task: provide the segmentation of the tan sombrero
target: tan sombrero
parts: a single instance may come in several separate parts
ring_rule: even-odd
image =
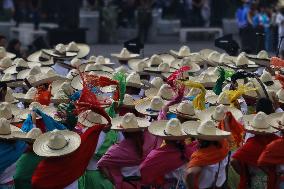
[[[78,52],[67,52],[66,46],[63,44],[57,44],[54,49],[43,49],[42,52],[46,54],[55,58],[60,59],[70,58],[74,57],[78,55]]]
[[[230,98],[228,94],[228,93],[225,92],[227,91],[224,91],[219,94],[221,95],[213,95],[206,97],[206,101],[210,103],[212,105],[220,105],[218,104],[228,105],[228,107],[231,103]]]
[[[81,43],[76,43],[73,41],[66,45],[66,51],[68,52],[77,53],[77,58],[82,58],[86,57],[89,53],[90,52],[90,48],[89,45]]]
[[[126,85],[127,87],[142,88],[146,88],[146,86],[142,82],[140,78],[140,75],[138,73],[134,72],[130,74],[129,74],[126,79]]]
[[[66,76],[67,79],[72,80],[73,78],[74,77],[78,75],[79,75],[79,71],[77,69],[73,69],[71,70],[70,70]]]
[[[111,54],[111,56],[117,58],[119,60],[128,60],[139,57],[139,54],[133,54],[129,52],[126,48],[123,48],[120,53],[115,53]]]
[[[85,64],[87,63],[80,65],[79,67],[79,71],[83,72],[98,71],[103,71],[111,73],[114,72],[114,69],[109,67],[102,64],[97,64],[91,63]]]
[[[37,51],[33,53],[28,56],[27,60],[31,62],[35,62],[39,63],[43,66],[50,66],[54,64],[54,62],[53,57],[50,56],[42,52],[42,50],[38,51]]]
[[[3,71],[5,73],[16,74],[23,70],[25,70],[33,68],[34,66],[41,67],[41,64],[40,63],[32,62],[28,62],[21,58],[17,58],[13,61],[12,66],[9,67]]]
[[[37,93],[37,89],[35,87],[31,87],[26,93],[15,93],[13,94],[14,98],[18,99],[19,101],[24,102],[30,103],[34,101],[35,98]]]
[[[46,73],[51,70],[54,70],[50,67],[45,67],[35,66],[29,69],[26,69],[19,72],[18,71],[17,78],[18,79],[24,79],[29,77],[27,76],[32,76],[32,75],[34,76],[38,74],[41,74]]]
[[[165,85],[165,83],[161,77],[155,77],[151,80],[150,85],[154,88],[155,88],[159,89],[164,83]]]
[[[170,50],[170,54],[177,58],[182,58],[190,56],[191,54],[190,48],[187,46],[183,46],[178,50],[180,51]]]
[[[254,62],[250,60],[246,57],[246,53],[241,53],[236,57],[232,57],[232,64],[230,64],[230,67],[237,69],[241,68],[244,69],[251,71],[254,71],[258,69],[259,67],[259,65],[258,65]]]
[[[7,89],[5,97],[5,102],[11,103],[12,104],[20,102],[16,99],[15,98],[13,95],[14,94],[13,90],[9,87],[7,87]]]
[[[82,112],[82,113],[78,115],[78,122],[84,126],[87,127],[92,127],[96,125],[97,124],[108,124],[108,121],[102,116],[101,115],[94,112],[90,110],[86,110],[88,111]]]
[[[221,105],[220,105],[216,107],[213,106],[201,111],[197,113],[196,114],[199,119],[203,122],[203,121],[212,120],[218,122],[224,119],[226,112],[231,112],[233,116],[234,116],[236,120],[240,120],[241,119],[243,115],[241,111],[239,109],[232,107]]]
[[[191,60],[187,58],[183,58],[185,59],[178,59],[174,60],[171,64],[171,68],[172,67],[176,69],[178,69],[184,66],[187,66],[191,68],[186,72],[194,73],[200,71],[200,69],[201,69],[199,65],[193,62],[191,62]]]
[[[111,129],[113,130],[125,132],[135,132],[140,131],[146,128],[150,125],[150,123],[147,119],[143,118],[137,117],[132,113],[127,113],[123,116],[120,116],[112,119],[111,123],[112,123]]]
[[[278,130],[284,130],[284,112],[279,112],[277,113],[273,113],[268,115],[266,120],[267,122],[268,123],[274,128]]]
[[[5,57],[1,59],[0,60],[0,71],[2,71],[12,66],[12,61],[9,57]]]
[[[135,100],[131,95],[127,94],[125,94],[124,97],[122,105],[125,107],[135,107]]]
[[[84,63],[80,60],[82,59],[77,59],[79,58],[75,57],[70,61],[70,65],[75,68],[77,68],[82,64]]]
[[[275,80],[270,73],[264,70],[261,76],[260,77],[260,81],[264,84],[266,89],[269,90],[277,92],[282,86],[279,80]]]
[[[218,129],[216,123],[211,120],[200,123],[201,122],[193,122],[187,121],[189,122],[184,122],[182,126],[185,133],[186,133],[192,137],[203,140],[212,141],[217,141],[222,140],[229,137],[232,134],[229,132]]]
[[[166,100],[170,100],[175,96],[175,92],[172,89],[168,84],[163,84],[159,89],[155,88],[152,88],[145,90],[145,96],[148,97],[159,96],[164,99]]]
[[[253,61],[258,64],[268,66],[270,62],[271,58],[269,56],[268,52],[264,50],[262,50],[256,55],[247,54],[246,56]]]
[[[53,96],[51,98],[51,102],[55,104],[66,103],[69,101],[69,98],[63,89],[58,89],[60,90],[57,90]]]
[[[0,47],[0,59],[5,58],[3,57],[7,57],[11,59],[15,58],[17,56],[14,54],[9,52],[8,53],[4,47]]]
[[[166,140],[183,140],[189,137],[188,134],[187,134],[183,131],[181,122],[177,119],[175,118],[173,118],[169,120],[164,120],[156,121],[152,122],[148,129],[150,133]]]
[[[198,119],[195,112],[193,104],[191,101],[184,101],[180,103],[169,107],[169,111],[173,113],[179,115],[177,116],[183,117],[189,119]]]
[[[76,133],[72,131],[64,130],[53,130],[55,131],[48,132],[39,136],[35,141],[33,145],[33,150],[38,156],[45,157],[57,157],[66,155],[71,153],[78,149],[81,143],[81,139],[79,135]]]
[[[65,94],[70,96],[71,95],[74,93],[74,89],[72,88],[71,83],[70,81],[62,80],[56,80],[58,81],[53,81],[52,84],[51,94],[54,95],[55,95],[56,91],[60,90],[62,89],[65,93]]]
[[[216,75],[211,75],[205,72],[203,72],[199,75],[194,77],[190,76],[189,75],[189,80],[191,80],[195,82],[201,83],[205,88],[210,88],[214,87],[218,78],[218,76]]]
[[[170,57],[165,57],[165,56],[161,55],[153,54],[150,59],[149,59],[144,62],[148,65],[144,69],[145,72],[163,73],[173,72],[177,70],[175,69],[170,67],[171,62],[174,61],[174,57],[173,59],[168,58]]]
[[[93,55],[89,57],[85,62],[86,63],[92,63],[108,66],[112,66],[116,64],[114,63],[112,63],[110,59],[100,55],[96,57],[96,56]]]
[[[16,131],[20,131],[20,128],[17,127],[12,125],[11,123],[10,125],[10,121],[2,117],[0,119],[0,139],[6,139],[6,140],[10,139],[14,139],[14,134]]]
[[[272,127],[268,122],[267,118],[268,116],[263,112],[258,112],[257,114],[245,115],[243,116],[243,120],[246,131],[255,134],[269,134],[277,132],[277,130]]]
[[[0,102],[0,117],[4,118],[8,120],[12,123],[17,123],[21,122],[21,118],[20,120],[19,115],[20,110],[17,106],[16,104],[11,104],[7,102]]]
[[[138,112],[144,115],[154,116],[158,116],[158,115],[160,111],[166,103],[162,98],[158,96],[154,96],[153,98],[148,98],[142,99],[136,103],[135,108]]]
[[[144,68],[148,67],[147,62],[148,58],[141,59],[137,58],[133,59],[132,59],[128,61],[128,65],[130,68],[131,69],[135,71],[136,72],[143,72],[144,70]]]
[[[18,117],[23,120],[27,119],[27,117],[31,112],[32,110],[37,109],[41,111],[47,115],[55,119],[56,116],[54,115],[58,112],[57,111],[56,107],[51,105],[49,106],[41,105],[40,103],[36,102],[32,102],[29,106],[29,107],[25,109],[19,110]]]
[[[41,130],[38,128],[34,128],[32,129],[28,132],[26,133],[22,131],[17,131],[13,132],[14,138],[18,140],[21,140],[29,142],[34,142],[39,136],[43,134]]]

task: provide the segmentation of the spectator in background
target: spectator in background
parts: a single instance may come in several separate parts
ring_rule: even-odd
[[[205,0],[192,0],[192,19],[191,17],[192,21],[192,26],[198,27],[203,26],[204,26],[205,21],[204,20],[202,14],[202,10]]]
[[[284,7],[281,7],[279,10],[279,11],[276,16],[276,23],[278,26],[278,42],[280,46],[281,37],[284,36]],[[283,45],[281,45],[280,48],[281,51],[283,49]]]
[[[141,42],[143,43],[147,41],[148,37],[149,30],[152,23],[152,8],[153,0],[140,0],[140,4],[139,5],[137,18],[138,28],[138,37],[140,41]]]
[[[7,40],[5,36],[0,34],[0,47],[5,47],[6,49],[7,41]]]
[[[12,53],[16,54],[16,57],[21,58],[25,58],[24,55],[24,54],[21,49],[21,42],[17,39],[12,39],[9,43],[7,49],[7,51]]]

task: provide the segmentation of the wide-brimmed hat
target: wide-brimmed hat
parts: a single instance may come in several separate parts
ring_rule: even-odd
[[[54,70],[50,67],[45,67],[35,66],[29,69],[26,69],[19,72],[18,71],[17,78],[18,79],[24,79],[29,77],[30,76],[34,76],[36,75],[45,73],[45,74],[51,70]]]
[[[180,51],[170,50],[170,55],[171,53],[174,57],[178,58],[182,58],[190,56],[191,54],[190,48],[187,46],[183,46],[178,50]]]
[[[145,61],[147,65],[148,66],[144,68],[145,73],[146,72],[163,73],[173,72],[177,70],[175,69],[170,67],[171,62],[175,60],[174,59],[168,60],[167,58],[171,59],[169,57],[165,57],[165,55],[159,55],[155,54],[151,56],[151,58]]]
[[[83,64],[79,66],[79,70],[82,72],[98,71],[103,71],[111,73],[114,72],[114,69],[110,67],[106,66],[102,64],[97,64],[91,63],[85,64],[87,63]]]
[[[246,57],[246,53],[241,53],[236,57],[234,57],[232,58],[233,64],[229,65],[233,68],[237,68],[236,69],[240,68],[245,69],[250,71],[255,70],[260,66],[258,65],[254,62],[250,60]]]
[[[213,105],[223,104],[224,105],[230,105],[231,103],[230,98],[227,92],[225,91],[222,92],[218,95],[212,95],[207,97],[206,100],[208,102]]]
[[[127,94],[125,94],[124,97],[122,105],[125,107],[135,107],[135,100],[131,95]]]
[[[21,122],[21,118],[20,120],[19,115],[20,110],[16,105],[8,103],[9,102],[0,102],[0,117],[3,118],[7,119],[8,120],[12,123],[16,123]]]
[[[33,151],[38,155],[42,157],[54,157],[63,156],[71,153],[78,149],[81,143],[81,139],[79,135],[76,133],[72,131],[64,130],[54,130],[41,135],[35,140],[35,141],[33,145]]]
[[[39,67],[41,67],[41,64],[40,63],[32,62],[28,62],[21,58],[17,58],[13,61],[12,66],[9,67],[3,71],[5,73],[16,74],[23,70],[31,69],[32,68],[36,66]]]
[[[189,119],[198,119],[195,112],[193,104],[191,101],[184,101],[182,102],[169,107],[169,111],[173,113],[179,115],[177,116],[183,117]]]
[[[41,64],[43,66],[49,66],[54,64],[54,62],[53,57],[50,56],[42,52],[42,50],[38,50],[40,51],[37,51],[31,54],[27,57],[27,60],[31,62],[37,62]]]
[[[13,96],[17,99],[22,102],[26,102],[31,103],[33,101],[34,101],[35,98],[37,93],[37,89],[35,87],[31,87],[26,93],[14,93]]]
[[[20,128],[17,127],[12,125],[11,123],[10,125],[10,121],[2,117],[0,119],[0,139],[13,139],[14,137],[14,132],[16,131],[20,131]]]
[[[246,131],[255,134],[269,134],[277,132],[277,130],[273,128],[270,124],[269,122],[268,124],[267,118],[268,116],[263,112],[258,112],[257,114],[245,115],[243,116],[243,120]]]
[[[215,107],[213,106],[201,111],[196,114],[199,119],[203,122],[203,121],[212,120],[218,122],[223,120],[225,116],[226,112],[231,112],[233,116],[234,116],[236,120],[239,120],[243,115],[241,111],[239,109],[232,107],[221,105]]]
[[[32,129],[28,132],[26,133],[22,131],[15,131],[13,134],[15,139],[21,140],[29,142],[34,142],[39,136],[43,134],[41,130],[38,128],[34,128]]]
[[[175,118],[173,118],[169,120],[164,120],[156,121],[152,122],[148,129],[150,133],[154,135],[162,138],[166,140],[183,140],[187,138],[188,138],[188,134],[186,134],[183,130],[181,122],[177,119]],[[195,122],[194,124],[196,124]]]
[[[63,89],[58,89],[60,90],[57,90],[53,96],[51,98],[51,102],[55,104],[66,103],[69,101],[69,97],[68,96]]]
[[[0,47],[0,59],[4,58],[5,57],[9,57],[11,59],[15,58],[17,56],[14,54],[9,52],[8,53],[4,47]]]
[[[140,113],[144,115],[155,116],[157,116],[162,108],[166,103],[162,98],[158,96],[153,96],[155,97],[151,98],[142,99],[135,105],[135,109]]]
[[[151,80],[150,85],[153,87],[151,88],[156,88],[159,89],[164,83],[165,85],[165,83],[161,77],[155,77]]]
[[[70,43],[66,45],[66,51],[69,52],[77,53],[77,58],[82,58],[86,57],[89,53],[90,52],[90,48],[89,45],[81,43],[76,43],[73,41],[71,42]]]
[[[110,59],[100,55],[96,57],[96,56],[93,55],[89,57],[85,62],[86,63],[92,63],[108,66],[112,66],[116,64],[114,63],[112,63]]]
[[[106,124],[109,122],[104,117],[99,114],[96,113],[90,110],[86,110],[88,111],[82,112],[82,113],[78,115],[78,122],[81,124],[86,127],[91,127],[97,124]]]
[[[67,79],[72,80],[75,76],[79,75],[79,71],[77,69],[73,69],[69,71],[66,76]]]
[[[130,59],[139,57],[139,54],[133,54],[129,52],[126,48],[123,48],[120,53],[114,53],[110,55],[118,59],[119,60],[130,60]]]
[[[211,88],[214,87],[218,78],[218,76],[216,75],[212,75],[208,73],[204,72],[203,71],[200,75],[193,77],[190,76],[189,79],[190,80],[200,83],[205,87],[207,88]]]
[[[201,69],[199,65],[193,62],[190,62],[192,61],[188,58],[183,58],[185,59],[178,59],[174,60],[171,64],[171,68],[172,67],[176,69],[178,69],[184,66],[188,66],[191,68],[186,72],[194,73],[200,71],[200,69]]]
[[[74,57],[78,55],[78,52],[70,52],[70,51],[68,52],[65,45],[63,44],[57,44],[54,49],[43,49],[42,52],[46,54],[55,58],[60,59],[70,58]]]
[[[55,80],[57,81],[53,81],[51,85],[52,85],[51,94],[54,96],[56,92],[57,91],[62,89],[65,93],[65,94],[69,96],[73,94],[74,93],[74,89],[72,88],[71,83],[70,81],[62,80]]]
[[[158,96],[159,96],[166,100],[170,100],[175,96],[175,92],[172,89],[168,84],[163,84],[159,89],[155,88],[152,88],[145,90],[145,96],[149,97]]]
[[[231,133],[217,128],[216,126],[217,126],[215,122],[211,120],[207,120],[209,121],[201,122],[203,123],[196,122],[196,124],[191,123],[193,122],[188,121],[183,123],[183,131],[192,137],[203,140],[212,141],[218,141],[227,138],[231,135]]]
[[[70,65],[75,68],[77,68],[82,64],[83,64],[82,60],[77,58],[78,57],[76,57],[72,58],[72,60],[70,61]]]
[[[138,73],[134,72],[130,74],[129,74],[126,79],[126,86],[130,87],[139,88],[146,88],[146,86],[142,82],[140,78],[140,75]]]
[[[7,87],[7,89],[5,97],[5,102],[11,103],[11,104],[19,102],[16,98],[15,100],[15,98],[13,94],[14,94],[13,90],[9,87]]]
[[[266,66],[269,65],[271,58],[269,56],[268,52],[264,50],[261,50],[257,55],[253,55],[249,54],[246,55],[249,59],[253,61],[257,64],[264,65]]]
[[[146,128],[150,125],[150,123],[147,119],[143,118],[137,117],[132,113],[128,113],[123,116],[120,116],[112,119],[111,123],[112,123],[111,129],[113,130],[127,132],[136,132],[142,130]]]
[[[9,57],[5,57],[1,59],[0,60],[0,70],[2,71],[12,66],[12,62],[13,62]]]
[[[142,58],[135,58],[133,59],[132,59],[128,61],[128,65],[130,68],[136,72],[143,72],[144,70],[144,68],[148,67],[148,66],[147,62],[148,58],[140,59]]]
[[[3,74],[5,75],[0,76],[1,80],[0,78],[0,81],[7,83],[7,86],[10,87],[21,87],[25,86],[23,82],[23,80],[17,80],[15,75],[8,73]]]
[[[278,90],[276,94],[279,100],[279,102],[284,103],[284,89],[282,88]]]
[[[48,106],[42,105],[38,102],[32,102],[29,106],[28,108],[20,110],[19,111],[18,115],[17,115],[20,119],[25,120],[30,113],[35,109],[37,109],[41,111],[47,115],[55,119],[55,114],[56,116],[57,111],[56,107],[51,105]]]
[[[257,98],[258,96],[258,94],[256,90],[250,90],[246,92],[245,91],[245,96],[248,96],[253,98]],[[252,81],[248,81],[245,85],[245,87],[250,88],[255,88],[256,87]]]
[[[280,82],[278,81],[280,80],[277,80],[273,79],[272,75],[268,72],[264,70],[261,76],[260,77],[260,81],[264,84],[266,89],[269,90],[271,90],[277,92],[282,86]]]
[[[274,128],[278,130],[282,130],[283,132],[284,128],[284,112],[276,112],[278,113],[273,113],[268,115],[266,120],[267,122],[268,123]]]

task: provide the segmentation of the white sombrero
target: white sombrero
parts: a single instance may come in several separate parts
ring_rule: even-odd
[[[79,71],[77,69],[73,69],[71,70],[70,70],[66,76],[67,79],[72,80],[73,78],[74,77],[78,75],[79,75]]]
[[[246,53],[240,53],[239,56],[235,57],[232,58],[233,63],[229,65],[233,68],[240,68],[252,71],[256,70],[259,66],[254,62],[250,60],[246,57]]]
[[[183,58],[185,59],[178,59],[174,60],[171,64],[171,68],[172,67],[176,69],[178,69],[182,67],[183,66],[187,66],[191,68],[186,72],[194,73],[200,71],[200,69],[201,69],[199,65],[193,62],[191,62],[191,60],[187,58]]]
[[[156,96],[160,96],[162,98],[166,100],[170,100],[175,96],[175,92],[172,89],[168,84],[163,84],[159,89],[157,88],[152,88],[145,90],[145,96],[150,97]]]
[[[282,88],[278,90],[276,94],[279,100],[279,102],[284,103],[284,89]]]
[[[12,123],[17,123],[21,122],[21,120],[19,116],[20,109],[16,106],[18,105],[11,104],[7,102],[1,102],[0,105],[0,117],[3,118],[7,119],[8,120]]]
[[[31,62],[37,62],[43,65],[44,66],[49,66],[54,64],[53,57],[50,56],[42,52],[42,50],[38,51],[37,51],[28,56],[27,60]]]
[[[247,57],[258,64],[268,66],[270,62],[271,58],[269,56],[268,52],[264,50],[262,50],[256,55],[246,55]]]
[[[260,77],[261,82],[264,84],[266,89],[269,90],[274,91],[278,91],[282,86],[279,80],[274,80],[271,74],[268,72],[264,70],[261,76]]]
[[[56,107],[50,105],[50,106],[41,105],[40,103],[36,102],[32,102],[29,106],[28,108],[21,110],[19,110],[19,112],[17,116],[21,119],[23,120],[27,119],[27,117],[31,112],[32,110],[37,109],[41,111],[47,115],[55,119],[57,111]]]
[[[2,71],[12,66],[12,61],[9,57],[5,57],[1,59],[0,60],[0,70]]]
[[[110,54],[112,55],[110,56],[117,58],[119,60],[128,60],[139,57],[139,54],[133,54],[129,52],[126,48],[123,48],[119,54],[117,53]]]
[[[111,73],[114,72],[114,69],[106,66],[102,64],[86,63],[88,64],[84,63],[86,64],[83,64],[79,66],[79,70],[82,72],[98,71],[103,71]]]
[[[187,134],[183,131],[181,122],[177,119],[175,118],[173,118],[169,120],[164,120],[156,121],[152,122],[148,129],[150,133],[154,135],[162,138],[166,140],[183,140],[189,137],[188,134]]]
[[[223,106],[225,105],[220,105],[216,107],[213,106],[201,111],[197,114],[196,114],[198,118],[202,121],[212,120],[218,122],[224,119],[226,112],[231,112],[233,116],[234,116],[236,120],[240,120],[241,119],[243,115],[241,111],[238,109],[233,107]]]
[[[228,107],[231,103],[228,93],[225,91],[224,91],[219,94],[221,95],[212,95],[207,97],[206,100],[208,102],[213,105],[223,104],[224,105],[228,105]]]
[[[84,126],[87,127],[91,127],[97,124],[106,124],[109,122],[104,117],[99,114],[96,113],[90,110],[86,110],[88,111],[83,112],[78,115],[78,122]]]
[[[134,58],[136,59],[132,59],[128,61],[128,66],[133,70],[137,72],[143,72],[144,70],[144,68],[148,67],[147,62],[148,58],[140,59],[138,58]]]
[[[255,134],[269,134],[277,132],[277,130],[273,128],[270,124],[269,122],[268,124],[267,118],[268,116],[263,112],[258,112],[257,114],[245,115],[243,117],[244,124],[246,131]]]
[[[158,89],[164,84],[165,84],[162,78],[160,77],[155,77],[151,80],[150,85],[152,85],[153,88],[157,88]]]
[[[29,77],[27,76],[32,76],[32,75],[34,76],[38,74],[41,74],[46,73],[51,70],[54,70],[50,67],[46,67],[34,66],[34,67],[20,71],[19,73],[18,71],[17,78],[18,79],[25,79]]]
[[[160,55],[154,54],[155,55],[151,56],[152,57],[144,62],[148,65],[144,69],[145,72],[165,73],[172,72],[176,71],[176,69],[170,67],[171,62],[175,60],[169,60],[166,58],[162,59],[164,58]]]
[[[58,89],[60,90],[57,90],[53,96],[51,98],[51,102],[55,104],[66,103],[69,101],[69,97],[68,96],[63,89]]]
[[[134,72],[130,74],[129,74],[126,79],[126,86],[128,87],[141,88],[145,88],[146,86],[142,82],[140,78],[140,75],[138,73]]]
[[[180,51],[170,50],[170,55],[171,53],[174,57],[178,58],[182,58],[187,57],[191,55],[190,48],[187,46],[183,46],[178,50]]]
[[[122,105],[125,107],[135,107],[135,100],[131,95],[127,94],[125,94],[124,97]]]
[[[34,142],[37,138],[43,134],[41,130],[38,128],[34,128],[32,129],[28,132],[26,133],[22,131],[17,131],[13,132],[14,138],[16,139],[25,141],[30,142]]]
[[[64,89],[62,90],[66,93],[65,94],[69,96],[73,94],[74,93],[74,89],[72,88],[71,83],[70,81],[62,80],[56,80],[58,81],[53,81],[52,84],[51,94],[54,95],[55,95],[56,91],[61,90],[59,89]]]
[[[46,54],[55,58],[60,59],[70,58],[74,57],[78,55],[78,52],[67,52],[66,46],[63,44],[57,44],[54,49],[43,49],[42,52]]]
[[[173,113],[179,115],[177,116],[183,117],[189,119],[198,119],[195,112],[193,104],[191,101],[184,101],[180,103],[169,107],[169,111]]]
[[[14,134],[16,131],[20,131],[20,128],[17,127],[10,124],[10,121],[2,117],[0,119],[0,139],[6,139],[6,140],[10,139],[14,139]]]
[[[15,98],[22,102],[26,102],[30,103],[34,101],[35,98],[37,93],[37,89],[35,87],[31,87],[25,94],[23,93],[15,93],[13,94],[14,98]]]
[[[123,116],[120,116],[112,119],[112,124],[111,129],[113,130],[127,132],[135,132],[140,131],[146,128],[150,125],[150,123],[147,119],[143,118],[136,117],[133,113],[128,113]]]
[[[7,89],[5,97],[5,102],[11,103],[11,104],[20,102],[13,96],[14,94],[13,90],[9,87],[7,87]]]
[[[273,113],[268,115],[266,120],[267,122],[268,123],[274,128],[278,130],[284,130],[284,112],[279,112],[277,113]]]
[[[70,61],[70,65],[75,68],[77,68],[82,64],[84,63],[80,60],[82,59],[77,59],[79,58],[75,57]]]
[[[9,52],[8,53],[4,47],[0,47],[0,59],[5,58],[3,57],[7,57],[11,59],[15,58],[17,56],[14,54]]]
[[[21,58],[17,58],[13,61],[12,66],[11,66],[4,70],[4,73],[16,74],[23,70],[30,69],[35,66],[40,67],[41,67],[41,64],[40,63],[32,62],[28,62]]]
[[[158,115],[160,111],[163,107],[165,105],[165,101],[158,96],[154,96],[151,100],[151,98],[142,99],[135,105],[135,109],[140,113],[144,115],[154,116],[158,116]]]
[[[77,58],[82,58],[86,57],[89,53],[90,52],[90,48],[89,45],[81,43],[76,43],[73,41],[66,45],[66,51],[68,52],[77,53]]]
[[[190,76],[189,79],[190,80],[200,83],[206,88],[210,88],[214,87],[218,78],[218,76],[216,75],[212,75],[205,72],[202,72],[200,75],[193,77]]]
[[[110,59],[102,56],[100,55],[96,57],[96,56],[93,55],[89,57],[85,62],[86,63],[93,63],[102,65],[111,66],[115,65],[115,63],[112,63]]]
[[[218,141],[229,137],[232,134],[229,132],[218,129],[216,123],[211,120],[208,121],[203,122],[200,124],[199,122],[195,122],[195,124],[192,124],[194,123],[189,121],[184,123],[183,124],[183,131],[192,137],[203,140],[212,141]]]
[[[81,143],[81,139],[79,135],[76,133],[72,131],[64,130],[53,130],[55,131],[48,132],[44,134],[43,134],[36,139],[33,145],[33,151],[38,155],[42,157],[54,157],[63,156],[71,153],[78,149]]]

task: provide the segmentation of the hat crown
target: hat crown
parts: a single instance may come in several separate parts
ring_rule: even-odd
[[[6,49],[4,47],[0,47],[0,58],[4,58],[6,55]]]
[[[166,134],[172,135],[175,136],[179,136],[184,134],[182,130],[181,122],[177,119],[175,118],[173,118],[169,120],[166,125],[165,130]]]
[[[8,67],[12,66],[12,61],[9,57],[5,57],[1,59],[0,62],[0,67],[4,68],[8,68]]]
[[[47,145],[50,149],[54,150],[58,150],[62,149],[66,146],[68,145],[68,141],[67,140],[64,136],[65,135],[63,135],[59,132],[61,131],[55,130],[51,132],[53,133],[52,134],[51,136],[47,142]]]
[[[123,57],[129,57],[130,56],[130,52],[125,48],[123,48],[120,53],[120,56]]]
[[[73,89],[70,83],[71,82],[63,82],[60,87],[67,95],[71,95],[73,93]]]
[[[144,70],[144,68],[148,67],[147,66],[147,63],[145,61],[141,61],[137,63],[137,71],[140,72]]]
[[[13,90],[9,87],[7,87],[7,91],[5,96],[5,100],[6,102],[10,102],[14,101]]]
[[[264,59],[268,59],[269,57],[268,53],[266,52],[268,51],[262,50],[257,54],[257,58]]]
[[[50,59],[50,56],[42,51],[40,51],[39,57],[42,58],[46,59]]]
[[[220,105],[216,107],[212,116],[214,120],[219,121],[223,120],[225,116],[225,114],[227,110],[226,106],[225,106],[221,104],[222,105]]]
[[[163,61],[161,57],[159,55],[155,54],[153,55],[152,55],[150,59],[149,66],[156,66],[160,65]]]
[[[254,117],[252,121],[252,122],[251,126],[258,129],[266,129],[270,127],[268,123],[266,121],[267,115],[263,112],[258,112]]]
[[[11,134],[11,128],[10,123],[7,119],[3,118],[0,118],[0,135],[7,135]]]
[[[219,62],[219,63],[228,62],[229,60],[229,55],[227,53],[223,53],[220,55]]]
[[[35,138],[39,137],[42,133],[42,131],[38,128],[34,128],[32,129],[27,133],[26,137],[29,138]]]
[[[220,104],[226,104],[226,105],[230,104],[230,99],[228,93],[225,92],[221,92],[217,99],[217,103]]]
[[[162,108],[164,104],[162,99],[160,98],[162,97],[156,96],[154,97],[153,98],[150,103],[150,108],[153,110],[158,111]]]
[[[70,62],[73,67],[77,67],[81,65],[82,64],[81,60],[75,57],[75,58],[72,59],[71,62]]]
[[[160,65],[159,63],[158,70],[158,71],[165,72],[169,72],[170,71],[170,67],[169,64],[165,63],[161,63]]]
[[[160,88],[163,84],[164,83],[162,78],[158,77],[157,77],[153,78],[153,80],[151,82],[152,85],[157,88]]]
[[[66,97],[66,95],[63,89],[59,89],[55,92],[54,97],[56,99],[62,99]]]
[[[84,118],[90,122],[95,123],[101,124],[102,122],[102,116],[90,110],[88,110],[84,113],[86,114],[82,116],[86,117]]]
[[[237,58],[236,64],[237,66],[248,65],[249,61],[245,55],[246,54],[240,54]]]
[[[267,71],[263,71],[262,75],[261,75],[260,79],[262,82],[266,82],[273,81],[272,75],[268,72]]]
[[[134,72],[134,73],[129,74],[127,78],[126,79],[127,84],[128,82],[133,83],[141,84],[139,83],[141,83],[140,76],[138,73]]]
[[[207,120],[209,121],[206,121],[202,123],[201,124],[197,129],[197,133],[199,134],[208,135],[215,135],[217,131],[217,129],[214,122],[211,120]]]
[[[128,105],[134,105],[134,100],[132,96],[128,94],[125,94],[124,97],[123,104]]]
[[[160,88],[158,94],[158,96],[161,96],[163,98],[168,99],[172,97],[171,94],[172,94],[172,90],[170,86],[167,84],[163,84]]]
[[[11,106],[8,102],[1,102],[0,105],[0,117],[7,119],[11,119],[13,116]]]
[[[179,51],[179,56],[188,56],[190,53],[190,48],[187,46],[182,46]]]
[[[73,41],[69,43],[66,49],[68,51],[74,52],[78,52],[79,50],[78,45]]]
[[[177,110],[179,112],[183,114],[191,115],[195,115],[194,106],[193,108],[193,103],[190,101],[186,101],[182,102],[178,105]]]
[[[96,60],[96,56],[92,55],[93,56],[90,56],[88,60],[91,61],[95,62]]]
[[[214,61],[218,60],[218,59],[220,55],[221,54],[216,51],[211,52],[208,56],[208,60],[210,61]]]
[[[284,99],[284,89],[282,88],[278,90],[277,95],[278,98],[283,101]]]
[[[14,63],[16,66],[17,67],[21,67],[28,68],[28,64],[24,59],[20,58],[16,58],[14,61]]]
[[[128,113],[123,116],[121,126],[124,128],[137,128],[139,127],[138,122],[136,116],[132,113]]]
[[[75,76],[79,74],[79,71],[75,69],[73,69],[69,71],[66,77],[69,79],[71,79]]]
[[[64,44],[58,44],[55,46],[55,50],[60,53],[62,54],[66,52],[66,48]]]
[[[98,64],[105,64],[106,62],[104,57],[103,56],[99,56],[97,57],[95,62]]]
[[[15,80],[15,77],[10,73],[5,73],[1,79],[2,81],[6,81]]]
[[[30,83],[32,83],[36,82],[37,79],[36,79],[35,75],[29,75],[28,74],[27,79]]]
[[[41,73],[41,68],[38,66],[34,66],[34,68],[33,66],[29,72],[29,75],[36,75]]]
[[[37,91],[38,90],[34,87],[31,87],[27,92],[25,95],[25,97],[32,99],[34,99],[36,95]]]

